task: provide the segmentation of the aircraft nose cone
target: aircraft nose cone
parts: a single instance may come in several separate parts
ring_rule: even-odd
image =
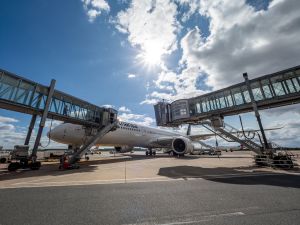
[[[60,134],[59,130],[61,129],[57,128],[55,128],[53,129],[47,133],[47,137],[50,138],[50,139],[55,141],[59,139],[59,132]]]

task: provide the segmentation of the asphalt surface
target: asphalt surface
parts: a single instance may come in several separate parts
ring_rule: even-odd
[[[48,224],[59,225],[68,224],[73,225],[82,224],[86,225],[93,224],[168,224],[173,225],[180,224],[264,224],[268,225],[281,224],[300,224],[300,176],[296,174],[271,174],[257,173],[245,176],[236,175],[216,176],[197,178],[184,178],[185,171],[189,171],[188,168],[180,168],[174,167],[159,171],[172,179],[166,181],[84,185],[76,186],[46,187],[10,188],[0,190],[0,225]],[[183,179],[175,179],[174,173],[178,177],[181,171]]]
[[[1,164],[0,173],[0,225],[67,224],[73,225],[82,224],[86,225],[97,224],[158,224],[171,225],[194,224],[285,224],[300,224],[300,169],[284,170],[256,167],[253,163],[253,156],[248,152],[223,153],[220,157],[212,156],[188,156],[181,158],[170,157],[161,153],[154,157],[147,157],[139,152],[131,154],[112,156],[108,154],[92,156],[90,161],[81,161],[79,170],[58,170],[57,162],[45,162],[39,171],[23,170],[12,172],[7,171],[7,165]],[[298,156],[296,164],[300,164]]]

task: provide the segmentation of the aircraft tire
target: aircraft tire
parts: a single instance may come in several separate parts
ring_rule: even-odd
[[[180,154],[176,153],[173,151],[173,156],[178,157],[184,157],[184,154]]]

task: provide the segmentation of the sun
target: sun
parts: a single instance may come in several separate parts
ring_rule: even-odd
[[[144,47],[142,51],[138,56],[141,59],[142,63],[146,65],[147,66],[156,66],[161,64],[162,62],[162,56],[164,53],[163,49],[159,43],[157,42],[148,42]]]

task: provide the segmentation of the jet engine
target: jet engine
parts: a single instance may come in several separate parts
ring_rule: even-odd
[[[189,153],[193,151],[193,146],[192,142],[188,139],[184,137],[180,137],[182,138],[175,138],[172,143],[172,149],[175,153],[179,155],[183,155],[187,153]]]
[[[133,147],[131,146],[115,146],[115,148],[116,152],[120,153],[124,153],[131,152],[133,151]]]

